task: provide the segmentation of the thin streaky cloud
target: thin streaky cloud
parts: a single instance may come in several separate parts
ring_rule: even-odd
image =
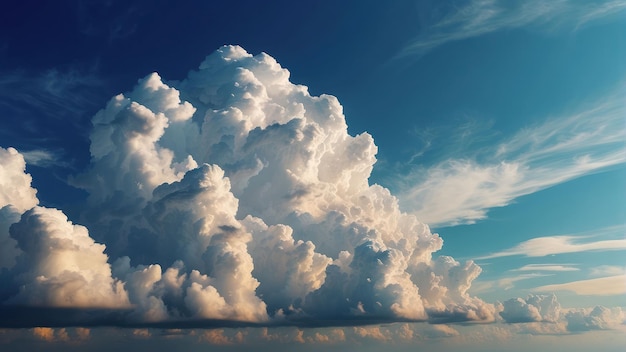
[[[38,149],[36,150],[24,151],[20,151],[24,158],[27,164],[41,167],[45,167],[53,165],[61,165],[66,166],[67,162],[63,161],[60,153],[54,151],[42,149]]]
[[[433,226],[447,226],[471,223],[486,218],[489,208],[506,206],[515,199],[582,176],[599,172],[626,162],[626,132],[623,119],[626,114],[626,107],[623,103],[624,86],[620,87],[603,100],[579,111],[558,118],[549,118],[540,124],[523,129],[493,148],[475,151],[481,158],[448,159],[434,166],[413,171],[400,182],[401,203],[404,208],[413,212],[423,221]]]
[[[581,16],[577,25],[576,28],[577,29],[592,21],[603,18],[617,15],[626,9],[626,1],[620,0],[606,2],[599,6],[591,8],[588,12]]]
[[[555,284],[542,286],[534,288],[533,291],[538,292],[571,291],[579,295],[608,296],[615,295],[626,294],[626,275],[616,275],[614,276],[604,277],[570,282],[561,284]]]
[[[434,24],[426,28],[405,46],[394,58],[420,57],[432,50],[447,43],[480,36],[499,31],[530,26],[542,26],[548,30],[552,30],[556,27],[569,27],[575,30],[590,22],[612,16],[626,9],[626,2],[622,0],[593,2],[566,0],[543,1],[539,0],[519,1],[473,0],[466,5],[460,7]]]
[[[615,239],[595,241],[583,242],[581,236],[564,235],[560,236],[551,236],[534,238],[523,242],[509,249],[474,259],[480,260],[503,257],[514,256],[537,257],[542,257],[550,255],[594,251],[603,251],[626,250],[626,239]]]
[[[512,270],[513,271],[549,271],[558,272],[575,271],[579,271],[579,268],[574,267],[574,264],[529,264],[522,267]]]
[[[566,116],[561,116],[554,118],[549,118],[541,124],[522,129],[511,138],[499,145],[495,156],[505,158],[515,158],[526,163],[552,162],[556,159],[566,157],[578,152],[584,151],[592,147],[598,147],[612,145],[624,147],[626,132],[623,127],[626,110],[623,99],[626,89],[626,85],[621,85],[603,99],[579,111]]]

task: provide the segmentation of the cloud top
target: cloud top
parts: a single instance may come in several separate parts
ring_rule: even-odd
[[[38,200],[36,196],[36,190],[30,186],[32,179],[29,174],[25,173],[26,165],[24,157],[16,149],[12,148],[5,149],[0,147],[0,208],[10,204],[18,211],[22,212],[38,204]]]

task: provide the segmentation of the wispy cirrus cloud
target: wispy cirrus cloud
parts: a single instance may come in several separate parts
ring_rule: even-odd
[[[590,22],[603,18],[617,15],[626,10],[626,1],[620,0],[609,1],[601,2],[597,4],[591,4],[583,14],[579,17],[576,28],[578,28]]]
[[[540,26],[548,30],[563,27],[575,30],[590,22],[613,16],[626,10],[626,1],[620,0],[598,1],[585,1],[565,0],[543,1],[539,0],[523,1],[472,0],[461,5],[457,4],[452,10],[439,17],[437,21],[427,26],[397,54],[394,58],[420,57],[432,50],[447,43],[479,36],[499,31],[530,26]]]
[[[58,151],[42,149],[37,149],[33,150],[25,151],[20,151],[24,158],[27,164],[32,165],[43,167],[47,167],[53,165],[60,165],[67,166],[67,162],[62,160],[62,153]]]
[[[86,141],[90,115],[96,111],[106,89],[106,81],[97,74],[95,69],[83,69],[75,68],[56,68],[45,70],[20,70],[0,71],[0,113],[3,117],[0,121],[0,137],[6,145],[11,145],[22,151],[32,150],[25,155],[30,164],[39,164],[40,166],[57,165],[58,157],[62,156],[61,150],[81,148],[76,145]],[[72,138],[67,137],[71,134]]]
[[[404,208],[413,211],[421,220],[434,226],[447,226],[474,222],[486,218],[489,208],[506,206],[518,197],[536,192],[549,187],[626,162],[626,130],[623,118],[626,114],[626,107],[623,103],[624,86],[622,86],[605,98],[578,111],[558,117],[548,118],[545,122],[522,129],[494,147],[480,150],[474,158],[448,159],[434,166],[415,170],[400,182],[401,203]]]
[[[20,71],[2,72],[0,79],[0,105],[13,110],[20,111],[24,109],[36,109],[40,113],[59,119],[69,115],[73,116],[85,113],[88,108],[92,108],[97,105],[93,102],[94,92],[103,85],[103,80],[92,72],[71,69],[67,70],[50,69],[45,71],[35,72]]]
[[[523,242],[511,248],[480,257],[474,259],[481,260],[501,257],[514,256],[541,257],[556,254],[572,253],[592,251],[601,251],[626,250],[626,240],[625,238],[597,240],[599,236],[614,237],[608,235],[618,233],[624,226],[616,226],[597,231],[599,235],[593,236],[584,234],[551,236],[533,238]]]

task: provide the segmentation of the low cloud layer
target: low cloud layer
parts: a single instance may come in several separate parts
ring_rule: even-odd
[[[468,294],[469,288],[482,269],[472,262],[460,263],[448,256],[434,256],[444,242],[413,215],[400,211],[397,199],[386,188],[367,182],[376,159],[377,148],[369,134],[349,135],[340,103],[332,95],[310,96],[306,87],[289,82],[289,73],[267,54],[251,55],[238,46],[226,46],[213,53],[183,81],[166,84],[156,72],[140,80],[132,91],[115,96],[92,119],[90,166],[72,178],[71,183],[90,194],[79,218],[69,220],[62,210],[39,207],[22,156],[12,148],[0,150],[0,181],[0,240],[10,255],[3,257],[0,296],[4,310],[2,326],[12,326],[11,319],[21,315],[20,326],[69,324],[154,326],[317,325],[345,325],[400,321],[456,322],[461,321],[494,321],[497,317],[496,307]],[[33,308],[73,312],[62,319],[31,313]]]

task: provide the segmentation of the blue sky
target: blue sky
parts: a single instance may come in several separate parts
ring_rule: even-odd
[[[74,1],[57,2],[8,1],[0,5],[0,226],[2,301],[0,343],[15,349],[110,349],[112,342],[123,348],[144,350],[182,344],[188,348],[269,349],[370,348],[464,350],[498,350],[505,341],[513,352],[561,345],[571,351],[597,346],[616,350],[624,344],[626,313],[626,103],[626,1],[499,1],[293,2],[111,1]],[[49,316],[33,313],[32,306],[49,308]],[[76,314],[64,319],[54,309],[68,309]],[[85,321],[84,309],[96,317]]]

